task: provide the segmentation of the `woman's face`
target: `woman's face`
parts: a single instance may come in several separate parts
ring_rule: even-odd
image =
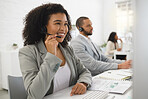
[[[56,14],[52,14],[49,20],[48,19],[48,24],[46,25],[47,29],[47,33],[52,34],[56,36],[60,36],[61,38],[56,37],[56,40],[59,42],[63,42],[64,39],[67,34],[68,30],[68,22],[65,14],[63,13],[58,13]]]
[[[115,40],[118,40],[118,37],[116,33],[115,38]]]

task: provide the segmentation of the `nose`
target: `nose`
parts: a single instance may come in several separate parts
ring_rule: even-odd
[[[93,29],[93,27],[91,26],[92,31]]]
[[[63,31],[67,30],[66,29],[66,26],[64,24],[60,26],[60,30]]]

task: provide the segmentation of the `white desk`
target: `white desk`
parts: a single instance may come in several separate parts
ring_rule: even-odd
[[[85,94],[81,95],[76,95],[70,96],[70,95],[72,88],[73,87],[69,87],[65,89],[54,93],[54,94],[49,95],[44,98],[45,99],[81,99],[87,95],[91,92],[93,91],[87,91]],[[128,91],[123,94],[124,95],[118,94],[108,94],[111,96],[115,96],[115,98],[113,99],[132,99],[132,88],[131,88],[127,90]]]
[[[85,97],[87,95],[93,91],[88,91],[88,89],[86,93],[82,95],[78,95],[70,96],[70,95],[72,88],[73,87],[69,87],[67,88],[62,90],[54,93],[54,94],[49,95],[44,98],[45,99],[81,99]],[[115,98],[113,99],[132,99],[132,88],[129,88],[123,95],[121,94],[115,94],[109,93],[110,96],[115,96]],[[111,98],[106,98],[109,99]]]

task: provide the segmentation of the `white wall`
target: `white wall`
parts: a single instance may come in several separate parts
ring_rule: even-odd
[[[136,29],[135,27],[136,31],[134,37],[134,95],[133,99],[148,99],[148,76],[147,78],[148,74],[148,48],[147,44],[148,40],[148,10],[147,12],[148,8],[148,0],[136,0]]]
[[[41,4],[41,2],[39,2],[39,0],[35,2],[32,0],[24,0],[26,1],[22,0],[0,0],[0,20],[1,18],[0,23],[0,49],[11,49],[11,45],[14,43],[16,43],[20,46],[22,46],[22,34],[23,24],[23,20],[25,16],[28,12],[29,11],[36,6]]]
[[[23,21],[23,20],[26,14],[32,9],[42,4],[43,3],[50,2],[61,3],[64,7],[69,13],[71,17],[72,23],[73,24],[75,24],[76,19],[80,17],[81,16],[86,16],[90,18],[93,24],[94,29],[94,33],[92,36],[93,41],[97,43],[98,45],[102,40],[104,38],[100,37],[102,36],[102,23],[103,19],[102,10],[103,0],[0,0],[0,50],[12,50],[11,46],[13,43],[17,43],[21,48],[23,45],[22,34],[23,26],[24,28]],[[0,74],[1,72],[1,66],[0,67]],[[0,64],[1,65],[1,62]],[[1,79],[1,76],[0,78]],[[1,80],[0,81],[1,83]]]
[[[112,31],[116,31],[116,10],[115,1],[117,0],[103,0],[103,31],[102,29],[103,33],[102,31],[103,42],[107,42],[108,37],[109,35]]]

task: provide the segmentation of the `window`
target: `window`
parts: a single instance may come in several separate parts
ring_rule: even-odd
[[[116,27],[118,35],[120,38],[124,39],[125,42],[127,38],[128,40],[130,36],[130,38],[132,38],[133,26],[133,15],[134,17],[133,13],[134,15],[132,8],[132,4],[131,0],[123,0],[121,1],[117,0],[116,5]]]

